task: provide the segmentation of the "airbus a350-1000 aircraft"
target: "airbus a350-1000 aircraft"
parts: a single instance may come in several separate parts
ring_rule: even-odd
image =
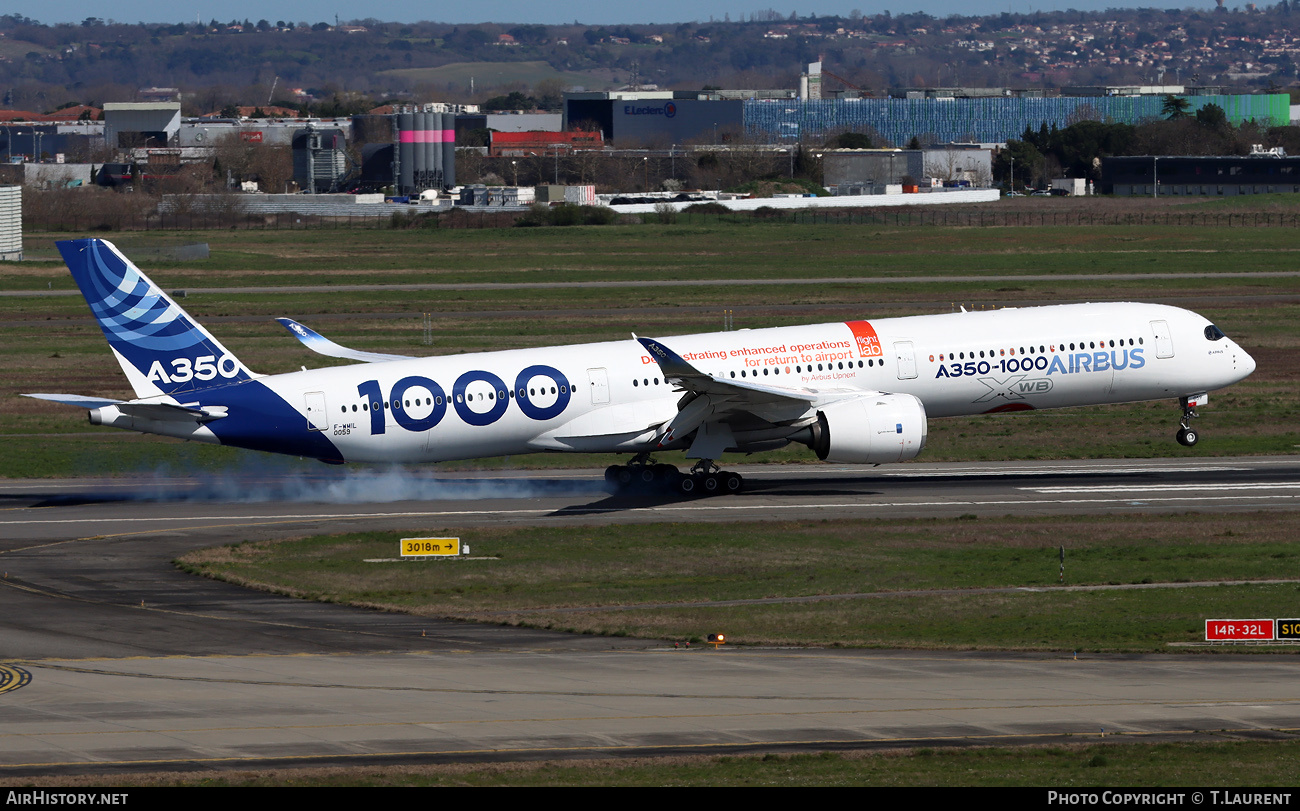
[[[1189,422],[1210,391],[1238,382],[1254,371],[1255,361],[1217,327],[1193,312],[1164,305],[1117,303],[1031,307],[725,332],[425,358],[372,353],[343,348],[289,318],[279,319],[301,342],[318,353],[359,363],[269,376],[252,372],[107,241],[93,239],[59,242],[59,248],[137,397],[127,401],[58,394],[28,395],[86,408],[94,424],[317,459],[327,462],[432,462],[542,451],[634,454],[630,464],[611,466],[606,477],[621,484],[660,482],[687,494],[740,491],[744,481],[715,465],[724,452],[764,451],[793,442],[807,444],[823,461],[875,464],[912,460],[925,446],[928,418],[1022,410],[1178,398],[1183,416],[1176,438],[1186,446],[1198,440]],[[680,449],[698,461],[688,474],[650,461],[652,452]]]

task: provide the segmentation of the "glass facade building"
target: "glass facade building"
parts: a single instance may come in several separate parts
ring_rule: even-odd
[[[901,99],[891,98],[798,100],[744,100],[744,126],[749,136],[759,140],[822,137],[834,132],[874,130],[893,146],[904,146],[913,136],[932,136],[939,142],[999,143],[1020,138],[1027,127],[1037,130],[1044,122],[1062,128],[1079,120],[1090,119],[1135,124],[1147,119],[1163,117],[1164,95],[1128,95],[1088,97],[1002,97]],[[1204,105],[1216,104],[1225,111],[1228,121],[1237,124],[1253,119],[1267,126],[1288,125],[1290,118],[1290,96],[1283,94],[1182,96],[1189,102],[1189,115]]]

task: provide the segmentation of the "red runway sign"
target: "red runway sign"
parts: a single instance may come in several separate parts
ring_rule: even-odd
[[[1205,637],[1207,641],[1243,641],[1274,640],[1274,623],[1272,619],[1217,619],[1215,620],[1206,620],[1206,628]]]

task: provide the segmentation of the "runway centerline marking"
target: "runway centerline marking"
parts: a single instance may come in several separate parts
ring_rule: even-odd
[[[1165,473],[1169,472],[1186,473],[1231,472],[1247,472],[1250,468],[1219,466],[1210,466],[1187,468],[1177,468],[1169,466],[1119,467],[1100,465],[1086,466],[1078,465],[1049,468],[1028,468],[994,469],[971,468],[927,471],[890,471],[880,474],[889,477],[953,477],[976,476],[1039,476],[1084,475],[1102,473],[1119,475],[1124,474]]]
[[[1178,492],[1190,490],[1207,491],[1276,490],[1291,490],[1300,489],[1300,483],[1204,483],[1154,484],[1081,485],[1067,486],[1021,487],[1016,489],[1036,492],[1042,494],[1150,492]]]

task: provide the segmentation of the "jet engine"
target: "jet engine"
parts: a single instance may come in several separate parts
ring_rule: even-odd
[[[817,421],[792,439],[806,443],[822,461],[862,464],[877,464],[899,462],[915,458],[924,447],[928,430],[926,413],[920,399],[908,394],[879,394],[835,402],[818,411]]]

